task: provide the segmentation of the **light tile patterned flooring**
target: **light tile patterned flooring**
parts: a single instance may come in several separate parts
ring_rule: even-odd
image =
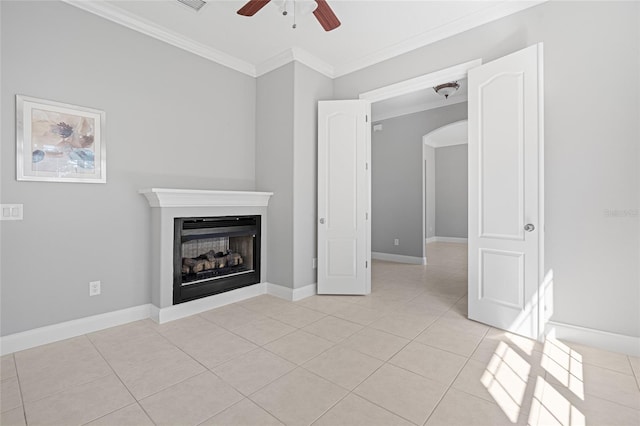
[[[373,263],[373,293],[369,296],[315,296],[293,304],[270,296],[262,296],[162,325],[140,321],[1,357],[1,424],[102,425],[457,425],[547,424],[552,425],[640,425],[640,359],[549,339],[544,345],[466,319],[466,245],[435,243],[428,246],[429,267],[379,262]]]

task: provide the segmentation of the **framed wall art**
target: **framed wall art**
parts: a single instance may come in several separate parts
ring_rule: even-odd
[[[47,100],[18,95],[16,97],[17,180],[24,181],[106,183],[106,147],[104,134],[105,124],[105,111]]]

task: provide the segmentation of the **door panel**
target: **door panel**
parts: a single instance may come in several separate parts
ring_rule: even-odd
[[[524,295],[524,282],[523,253],[494,250],[480,249],[481,262],[480,265],[479,299],[489,301],[506,307],[522,310],[524,306],[523,293]]]
[[[327,242],[327,262],[328,276],[335,277],[341,276],[346,277],[352,277],[357,275],[357,271],[356,262],[358,258],[357,247],[357,241],[353,239],[339,240],[335,239]]]
[[[368,166],[370,159],[370,126],[368,119],[370,112],[370,102],[362,100],[350,100],[346,101],[319,101],[318,124],[318,294],[370,294],[370,222],[367,217],[370,206],[370,172]]]
[[[542,44],[513,53],[469,71],[469,304],[469,318],[532,338],[538,338],[542,331],[540,325],[541,294],[543,226],[542,217],[543,177],[540,172],[543,159]]]
[[[487,83],[480,86],[478,92],[478,100],[481,106],[480,114],[479,155],[480,202],[481,228],[480,234],[484,237],[523,239],[523,180],[524,166],[523,153],[524,133],[522,116],[523,112],[523,73],[504,73],[494,77]],[[505,144],[505,139],[511,143]]]

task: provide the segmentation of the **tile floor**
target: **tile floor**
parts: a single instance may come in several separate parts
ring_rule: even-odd
[[[544,345],[466,319],[466,245],[435,243],[428,246],[429,267],[379,262],[373,264],[373,293],[369,296],[316,296],[294,303],[265,295],[163,325],[144,320],[1,357],[1,424],[98,425],[401,425],[640,425],[640,359],[549,339]]]

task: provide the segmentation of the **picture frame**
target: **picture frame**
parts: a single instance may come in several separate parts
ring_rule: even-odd
[[[16,94],[16,169],[18,181],[74,182],[87,183],[106,183],[106,144],[105,137],[106,113],[100,110]]]

